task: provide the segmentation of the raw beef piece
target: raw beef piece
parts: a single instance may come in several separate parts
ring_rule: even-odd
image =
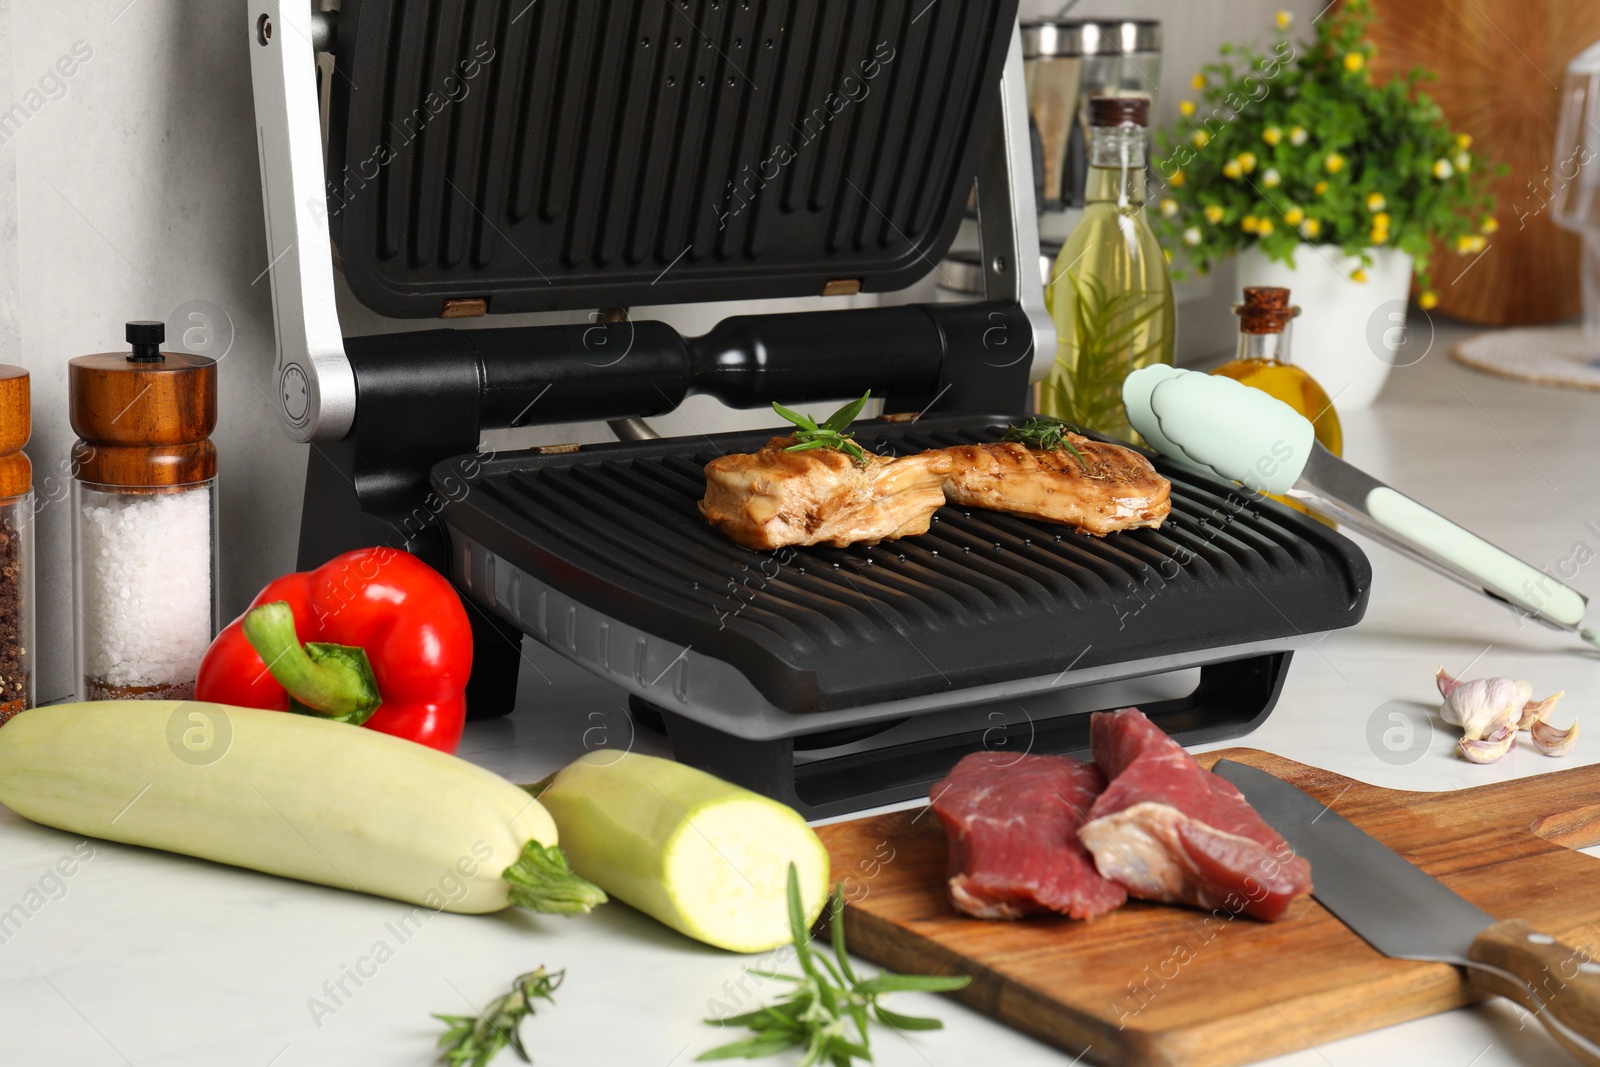
[[[1198,766],[1188,754],[1135,707],[1091,716],[1091,743],[1094,759],[1110,783],[1096,800],[1078,835],[1093,855],[1099,872],[1126,888],[1130,896],[1250,915],[1269,922],[1281,918],[1293,900],[1312,891],[1310,865],[1261,819],[1230,782]]]
[[[1105,786],[1105,778],[1093,764],[1058,756],[980,752],[967,755],[930,792],[932,808],[944,826],[949,843],[949,890],[955,908],[978,918],[1011,919],[1053,910],[1080,919],[1094,918],[1123,904],[1127,896],[1121,887],[1101,876],[1077,834],[1093,801]]]

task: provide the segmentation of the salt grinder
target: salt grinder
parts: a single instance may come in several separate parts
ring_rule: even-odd
[[[34,502],[31,483],[31,465],[23,449],[31,436],[30,383],[28,372],[17,366],[0,365],[0,725],[34,703],[33,654],[34,645],[33,556],[33,528]]]
[[[79,438],[73,449],[73,467],[76,674],[80,699],[192,699],[199,662],[217,629],[217,550],[216,451],[210,439],[217,415],[216,363],[210,358],[159,350],[165,336],[162,322],[127,322],[128,352],[80,356],[69,361],[70,421]]]

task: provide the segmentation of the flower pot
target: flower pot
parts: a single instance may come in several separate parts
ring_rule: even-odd
[[[1369,407],[1380,392],[1392,366],[1410,363],[1415,357],[1404,352],[1406,311],[1412,272],[1412,257],[1395,249],[1372,249],[1366,282],[1351,281],[1351,275],[1361,266],[1359,257],[1345,255],[1337,245],[1299,245],[1292,265],[1271,260],[1253,246],[1237,255],[1237,287],[1274,286],[1291,289],[1291,301],[1303,310],[1293,324],[1292,361],[1305,369],[1331,397],[1337,411]]]

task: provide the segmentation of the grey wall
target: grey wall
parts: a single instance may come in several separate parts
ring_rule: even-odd
[[[38,524],[39,699],[55,699],[71,692],[70,520],[68,507],[58,499],[73,435],[66,418],[65,362],[74,355],[120,349],[125,319],[172,318],[181,307],[199,307],[220,326],[214,349],[231,337],[220,371],[220,418],[215,440],[220,451],[224,618],[234,615],[266,580],[293,567],[305,449],[280,433],[268,404],[273,345],[249,75],[246,7],[237,0],[0,0],[0,112],[17,103],[27,117],[0,128],[0,361],[21,363],[33,373],[35,482],[43,503]],[[1272,11],[1284,5],[1308,18],[1316,9],[1308,2],[1128,0],[1120,4],[1080,5],[1080,13],[1144,15],[1167,20],[1167,82],[1180,86],[1223,38],[1266,33]],[[770,423],[767,415],[735,413],[698,400],[657,425],[668,434]],[[732,309],[713,304],[694,308],[635,310],[699,333]],[[343,299],[341,311],[346,334],[394,328]],[[603,426],[547,428],[544,439],[604,439]],[[89,59],[56,66],[80,42]],[[1177,95],[1165,93],[1159,115],[1170,121]],[[1056,6],[1024,0],[1025,14],[1040,14]]]

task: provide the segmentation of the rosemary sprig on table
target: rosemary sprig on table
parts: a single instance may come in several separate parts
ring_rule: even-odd
[[[819,425],[812,417],[795,412],[775,402],[771,405],[776,413],[796,426],[797,430],[792,434],[797,443],[784,449],[791,452],[822,449],[830,449],[847,453],[858,465],[866,462],[865,453],[853,439],[853,435],[842,431],[858,417],[870,396],[869,389],[862,397],[839,409]]]
[[[434,1016],[449,1027],[439,1040],[440,1062],[452,1067],[486,1067],[498,1052],[508,1046],[526,1063],[533,1062],[520,1041],[519,1026],[522,1020],[535,1013],[534,999],[542,999],[554,1003],[552,993],[561,983],[565,971],[548,972],[542,966],[513,980],[511,991],[490,1003],[479,1017],[438,1014]]]
[[[729,1018],[705,1020],[716,1026],[748,1026],[755,1035],[702,1053],[697,1060],[752,1059],[776,1054],[797,1047],[805,1048],[799,1067],[808,1067],[825,1062],[835,1067],[849,1067],[857,1057],[871,1063],[869,1016],[900,1030],[935,1030],[943,1027],[938,1019],[897,1014],[878,1004],[881,994],[899,991],[950,991],[964,988],[972,979],[967,976],[897,975],[885,971],[873,978],[861,979],[853,971],[847,954],[842,914],[845,905],[841,888],[837,888],[830,904],[830,927],[833,944],[833,960],[813,949],[802,906],[795,866],[791,863],[788,874],[788,910],[795,955],[803,973],[797,976],[751,969],[750,973],[794,986],[774,1004]],[[847,1020],[854,1025],[856,1040],[847,1035]]]
[[[1085,459],[1065,435],[1072,428],[1060,420],[1047,417],[1035,417],[1019,426],[1009,426],[1002,440],[1022,443],[1046,451],[1054,451],[1064,448],[1075,457],[1086,472],[1090,469]]]

